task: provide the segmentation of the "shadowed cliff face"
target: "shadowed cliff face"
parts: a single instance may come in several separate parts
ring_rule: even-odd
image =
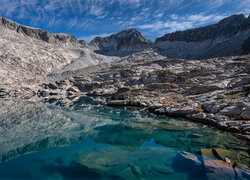
[[[246,39],[242,45],[243,54],[250,54],[250,37],[247,39]]]
[[[248,30],[250,27],[250,18],[245,18],[245,16],[241,14],[242,15],[234,15],[224,19],[219,22],[219,23],[207,26],[189,30],[185,31],[178,31],[174,33],[168,34],[165,35],[156,39],[156,44],[165,41],[175,41],[196,42],[200,42],[208,40],[213,40],[220,37],[229,37],[233,36],[242,31]]]
[[[234,15],[220,21],[219,23],[211,25],[204,27],[193,29],[185,31],[179,31],[174,33],[168,34],[156,39],[155,48],[158,49],[159,53],[170,58],[198,59],[237,55],[246,54],[242,48],[245,40],[250,37],[250,17],[247,18],[243,15]]]

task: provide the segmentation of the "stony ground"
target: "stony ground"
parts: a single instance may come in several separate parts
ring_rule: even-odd
[[[85,73],[83,69],[81,74],[65,79],[45,84],[41,84],[39,88],[33,93],[43,97],[48,96],[77,96],[81,95],[100,96],[105,96],[108,100],[107,105],[112,106],[140,106],[146,108],[152,112],[169,116],[185,117],[197,121],[216,126],[221,129],[233,132],[247,139],[250,139],[250,97],[249,93],[250,83],[250,79],[249,75],[250,69],[250,56],[230,57],[201,60],[169,60],[165,59],[155,53],[154,61],[146,57],[153,54],[145,52],[133,55],[135,60],[131,63],[131,56],[118,63],[107,66],[91,72]]]

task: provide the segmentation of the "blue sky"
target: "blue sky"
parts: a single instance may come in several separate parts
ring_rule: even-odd
[[[56,33],[60,32],[65,33],[72,34],[79,39],[83,39],[89,41],[96,36],[107,36],[125,29],[136,28],[147,38],[152,40],[166,33],[198,27],[214,23],[230,15],[242,13],[246,15],[250,14],[250,0],[1,0],[0,15],[11,19],[25,25],[37,27]]]

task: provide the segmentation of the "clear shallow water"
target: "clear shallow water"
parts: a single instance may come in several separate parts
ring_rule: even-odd
[[[207,126],[186,121],[184,119],[160,117],[148,113],[139,109],[132,109],[112,108],[103,106],[101,102],[88,97],[83,97],[73,102],[64,100],[58,101],[54,99],[50,99],[44,103],[16,102],[2,101],[0,124],[0,159],[2,159],[2,163],[0,163],[0,179],[119,179],[205,179],[211,179],[212,175],[202,170],[191,170],[186,167],[186,162],[182,162],[177,158],[181,151],[190,152],[196,154],[205,149],[225,149],[237,154],[235,161],[249,166],[249,149],[247,143],[236,138],[229,133],[222,132]],[[206,159],[211,159],[211,157],[203,157]],[[191,161],[190,167],[194,166]]]

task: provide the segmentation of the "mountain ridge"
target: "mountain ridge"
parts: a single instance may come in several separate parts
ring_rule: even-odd
[[[27,36],[41,40],[42,40],[49,43],[73,45],[80,44],[86,46],[87,46],[87,43],[83,40],[76,40],[78,39],[74,36],[70,34],[60,33],[52,33],[43,29],[29,26],[25,26],[4,17],[0,16],[0,25],[18,33],[23,34]]]
[[[233,15],[223,19],[218,22],[218,23],[201,27],[186,30],[182,31],[177,31],[172,33],[168,33],[158,38],[156,38],[155,43],[159,43],[161,41],[167,41],[165,40],[174,41],[183,41],[192,42],[201,41],[209,39],[214,39],[218,36],[223,36],[221,35],[228,36],[237,34],[238,31],[243,31],[247,29],[250,29],[250,14],[248,18],[247,18],[242,14],[238,14],[240,15]],[[210,32],[206,31],[207,29],[211,30]],[[190,38],[190,34],[192,39],[187,39]],[[195,37],[194,34],[198,36]],[[199,39],[199,36],[203,36],[201,37]]]
[[[217,57],[240,55],[250,53],[247,47],[248,43],[247,39],[250,37],[250,14],[248,18],[241,14],[236,14],[223,19],[215,24],[209,25],[202,27],[169,33],[157,38],[154,42],[146,39],[139,31],[134,28],[122,31],[107,37],[95,37],[88,45],[97,53],[110,56],[110,55],[123,57],[135,53],[142,51],[149,48],[153,48],[157,53],[171,59],[177,58],[190,59],[201,59]],[[131,40],[131,34],[135,38]]]

